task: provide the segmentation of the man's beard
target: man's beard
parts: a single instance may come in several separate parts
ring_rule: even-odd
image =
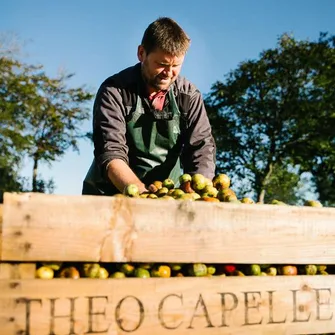
[[[142,65],[141,69],[142,77],[145,83],[149,86],[157,90],[166,90],[170,87],[173,82],[171,78],[168,84],[162,84],[160,80],[162,79],[158,75],[154,77],[149,77],[151,76],[147,75],[143,65]]]

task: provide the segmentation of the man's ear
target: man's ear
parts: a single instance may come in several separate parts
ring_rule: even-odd
[[[139,44],[137,53],[138,59],[141,63],[142,62],[144,61],[145,55],[145,51],[143,46],[141,44],[140,46]]]

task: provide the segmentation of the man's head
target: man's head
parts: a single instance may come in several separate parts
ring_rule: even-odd
[[[179,25],[173,20],[169,18],[159,18],[148,26],[144,33],[141,44],[138,48],[138,58],[142,65],[142,74],[148,86],[150,93],[162,90],[166,90],[176,79],[180,72],[183,61],[190,44],[190,39]]]

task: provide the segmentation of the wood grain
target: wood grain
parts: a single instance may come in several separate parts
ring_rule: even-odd
[[[33,279],[35,278],[36,268],[36,264],[34,263],[2,263],[4,262],[0,263],[0,279]]]
[[[220,263],[315,263],[335,264],[335,209],[289,206],[233,204],[229,203],[207,203],[195,201],[172,201],[108,197],[43,195],[39,194],[13,194],[5,193],[4,201],[3,226],[1,256],[2,260],[39,261],[52,261],[155,262],[197,262]]]
[[[0,279],[0,324],[1,334],[7,335],[90,334],[118,335],[131,333],[138,335],[162,335],[166,334],[179,335],[189,334],[200,335],[237,334],[241,335],[260,334],[309,334],[335,332],[334,303],[334,295],[335,285],[334,276],[297,276],[295,277],[245,277],[145,279],[110,279],[106,280],[90,279],[69,280],[65,279],[8,281]]]
[[[1,255],[2,249],[2,233],[3,217],[3,204],[0,204],[0,260],[2,259]]]

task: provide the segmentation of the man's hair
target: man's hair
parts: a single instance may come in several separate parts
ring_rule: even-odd
[[[190,44],[191,40],[184,31],[175,21],[170,18],[164,17],[160,17],[149,25],[145,31],[141,43],[145,50],[147,54],[148,54],[156,49],[160,49],[165,52],[173,56],[178,56],[186,54]]]

